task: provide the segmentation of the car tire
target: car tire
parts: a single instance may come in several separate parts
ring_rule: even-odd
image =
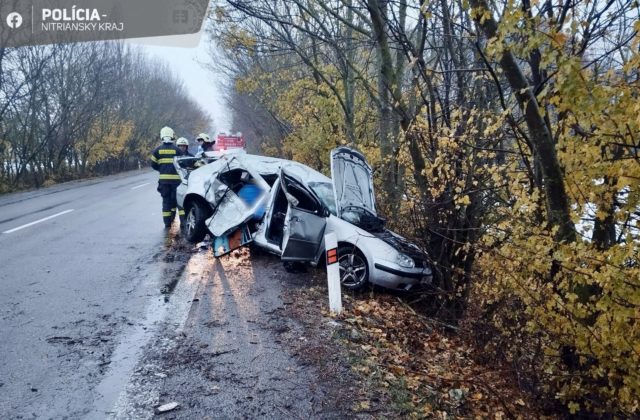
[[[207,218],[211,216],[211,210],[203,203],[199,201],[193,201],[189,207],[185,219],[185,225],[183,231],[186,240],[192,243],[197,243],[203,240],[208,232],[205,222]]]
[[[369,275],[367,260],[359,249],[352,245],[340,245],[338,248],[338,260],[341,286],[346,289],[354,291],[365,289],[364,288],[368,285]]]

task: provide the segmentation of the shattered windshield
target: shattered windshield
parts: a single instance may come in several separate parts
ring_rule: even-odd
[[[332,215],[337,215],[336,208],[333,187],[332,183],[319,182],[309,182],[308,185],[318,197],[321,201],[324,206],[328,208]]]

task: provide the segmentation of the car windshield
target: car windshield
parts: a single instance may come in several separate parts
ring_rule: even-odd
[[[324,206],[326,206],[333,215],[337,215],[336,208],[333,187],[332,183],[320,182],[309,182],[308,185],[318,197],[321,201]]]

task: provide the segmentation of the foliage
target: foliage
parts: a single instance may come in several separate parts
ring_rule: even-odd
[[[503,417],[522,418],[534,418],[538,416],[538,409],[535,402],[527,399],[527,395],[518,389],[507,365],[484,365],[476,362],[473,347],[460,335],[445,332],[446,326],[439,322],[422,316],[412,307],[399,298],[387,295],[375,295],[343,298],[344,312],[334,318],[340,323],[333,335],[347,349],[352,370],[361,377],[366,389],[375,391],[374,396],[360,395],[357,401],[353,401],[353,411],[363,413],[379,408],[374,398],[383,400],[385,406],[390,405],[404,418],[499,418]],[[294,305],[304,311],[304,319],[329,315],[326,311],[326,285],[295,291],[296,297]]]
[[[326,170],[329,149],[344,142],[362,150],[375,168],[378,202],[391,227],[419,242],[428,252],[435,272],[432,313],[452,323],[464,318],[468,307],[476,314],[479,344],[510,362],[525,376],[528,390],[563,404],[569,412],[634,416],[640,409],[639,345],[640,275],[639,252],[640,166],[638,156],[640,132],[638,7],[632,2],[548,2],[472,0],[459,3],[364,0],[325,2],[310,0],[279,0],[274,2],[229,0],[219,14],[214,35],[235,42],[226,46],[228,57],[237,70],[230,73],[245,96],[281,129],[269,131],[270,150]]]
[[[162,64],[151,61],[136,48],[126,46],[120,42],[92,42],[75,44],[60,44],[15,48],[0,48],[0,178],[0,191],[42,186],[92,174],[107,174],[123,170],[136,169],[147,163],[149,150],[157,143],[159,128],[169,124],[178,132],[198,132],[206,128],[209,118],[187,95],[180,81]]]
[[[571,216],[580,235],[575,242],[557,242],[557,228],[541,222],[550,219],[542,198],[546,191],[538,186],[532,187],[524,172],[507,171],[505,179],[510,188],[503,190],[503,199],[513,205],[496,207],[491,213],[496,222],[488,226],[482,240],[483,250],[478,266],[482,279],[478,295],[503,339],[510,359],[531,360],[529,375],[538,377],[544,390],[566,403],[572,413],[596,412],[625,416],[633,415],[639,410],[640,376],[637,367],[640,360],[640,326],[637,321],[640,304],[640,280],[638,222],[640,166],[635,156],[634,138],[639,131],[637,112],[638,85],[634,65],[638,58],[636,52],[625,66],[614,68],[584,66],[583,58],[571,53],[571,40],[575,41],[575,32],[569,36],[552,29],[539,32],[538,39],[531,37],[521,53],[540,47],[546,54],[541,66],[542,70],[554,73],[553,82],[541,90],[538,97],[556,136],[558,156],[565,173],[565,183],[571,207]],[[521,310],[522,314],[514,313],[514,298]]]
[[[96,121],[90,129],[86,138],[76,144],[83,161],[90,167],[94,167],[98,162],[116,158],[126,152],[127,141],[130,137],[133,131],[133,123],[125,121],[120,122],[114,119],[109,121],[106,125],[101,128]]]
[[[330,150],[341,144],[346,143],[339,107],[334,98],[327,90],[326,86],[318,85],[311,79],[302,79],[291,84],[287,92],[280,96],[276,106],[281,116],[291,124],[291,133],[283,140],[284,152],[294,160],[302,162],[319,169],[327,169],[325,163]]]

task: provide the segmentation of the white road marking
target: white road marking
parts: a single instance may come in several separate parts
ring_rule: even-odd
[[[151,184],[148,182],[143,184],[130,188],[132,189],[130,190],[134,190],[145,186]]]
[[[3,234],[7,234],[12,233],[31,226],[40,223],[54,218],[74,211],[74,209],[69,209],[47,217],[37,220],[21,226],[8,230],[3,232]]]

